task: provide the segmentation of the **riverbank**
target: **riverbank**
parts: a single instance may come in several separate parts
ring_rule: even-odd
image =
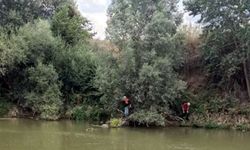
[[[216,129],[228,129],[244,131],[250,131],[250,119],[249,112],[242,109],[240,109],[241,111],[234,110],[234,111],[219,113],[201,113],[193,112],[190,116],[190,121],[186,122],[180,118],[178,119],[180,120],[174,120],[173,118],[179,118],[177,117],[172,116],[174,117],[172,118],[168,117],[165,118],[165,125],[162,127],[190,127],[195,128]],[[15,106],[8,105],[4,105],[4,106],[8,106],[8,112],[6,108],[2,107],[1,117],[0,120],[6,120],[16,118],[23,118],[35,120],[39,120],[39,118],[31,115],[33,114],[27,114],[27,113],[20,110]],[[109,120],[107,124],[111,127],[130,126],[136,127],[140,127],[133,123],[129,123],[123,120],[115,118]],[[61,119],[66,120],[64,119],[71,120],[70,118],[66,117],[61,117]],[[154,127],[152,126],[146,126],[149,127]],[[104,122],[100,124],[105,124]]]
[[[213,129],[218,129],[235,130],[241,131],[243,132],[250,131],[250,125],[246,124],[236,124],[238,125],[230,124],[222,124],[219,122],[209,121],[211,122],[207,122],[199,123],[195,122],[184,124],[180,124],[180,127],[187,127],[196,128]]]
[[[207,129],[218,130],[216,129],[223,130],[233,130],[245,132],[249,132],[250,130],[250,126],[246,124],[224,124],[218,122],[214,122],[210,121],[211,122],[193,122],[179,123],[177,126],[177,123],[174,127],[173,124],[169,125],[169,124],[162,128],[194,128]],[[129,126],[124,122],[119,122],[119,124],[113,123],[110,121],[109,123],[97,125],[98,124],[92,124],[91,122],[91,127],[96,128],[120,128],[125,127],[140,128],[144,128],[145,130],[145,127],[141,127],[137,126]],[[28,117],[30,118],[0,118],[0,121],[11,121],[21,119],[26,119],[36,121],[41,121],[34,118]],[[67,121],[65,120],[77,122],[79,121],[76,121],[68,119],[60,119],[62,120],[58,120],[55,122],[60,121]],[[156,128],[152,126],[150,127],[146,127],[147,128]],[[114,119],[117,120],[119,119]],[[52,121],[47,121],[50,122]]]
[[[247,120],[243,117],[241,117],[232,119],[230,120],[234,120],[235,119],[239,121],[232,123],[233,122],[221,121],[219,116],[217,115],[218,119],[210,120],[212,119],[209,120],[206,118],[201,119],[200,117],[198,120],[197,116],[192,116],[189,122],[173,122],[167,121],[166,125],[162,128],[174,127],[187,128],[194,128],[213,129],[219,129],[234,130],[238,130],[243,132],[250,131],[250,124],[246,122],[250,121],[248,120]],[[112,119],[107,123],[105,124],[95,125],[101,128],[112,128],[129,127],[133,127],[139,128],[143,126],[136,126],[130,125],[124,121],[120,121],[119,119]],[[2,120],[10,120],[23,119],[27,119],[39,121],[39,119],[30,117],[21,117],[23,118],[17,117],[5,116],[0,118],[0,122]],[[56,121],[65,120],[72,120],[70,119],[61,119],[59,120]],[[146,128],[151,128],[154,126],[150,126]],[[195,118],[197,118],[197,120],[192,120]]]
[[[231,114],[220,113],[216,114],[200,115],[193,115],[191,124],[193,127],[197,127],[200,128],[200,127],[208,129],[231,129],[243,131],[250,131],[250,118],[248,115],[240,114]]]

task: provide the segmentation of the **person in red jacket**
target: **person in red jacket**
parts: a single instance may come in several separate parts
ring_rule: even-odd
[[[182,118],[183,118],[187,120],[189,120],[189,114],[190,104],[191,106],[190,102],[185,102],[181,104],[182,110]]]

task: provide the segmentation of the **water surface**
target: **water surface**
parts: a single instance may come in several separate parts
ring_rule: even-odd
[[[237,131],[221,130],[206,130],[202,129],[180,128],[150,129],[127,128],[113,129],[94,128],[89,125],[81,123],[77,123],[72,121],[65,121],[51,122],[27,120],[14,119],[12,120],[0,120],[0,150],[250,150],[250,132],[245,133]]]

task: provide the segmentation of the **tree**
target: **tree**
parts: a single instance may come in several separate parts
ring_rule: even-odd
[[[72,3],[72,1],[70,0],[1,0],[0,3],[0,16],[1,20],[0,21],[0,25],[6,28],[11,28],[11,29],[20,27],[26,23],[33,21],[36,19],[41,18],[46,19],[44,18],[49,18],[53,15],[55,10],[61,5],[65,3]]]
[[[51,29],[53,32],[55,36],[60,36],[66,43],[70,45],[74,45],[78,43],[79,42],[86,42],[91,36],[91,32],[90,34],[91,29],[89,21],[85,18],[81,16],[74,5],[66,5],[59,9],[58,9],[52,19],[52,24]]]
[[[175,70],[182,62],[181,52],[182,48],[182,36],[177,34],[177,27],[181,22],[176,8],[178,1],[174,0],[169,1],[163,0],[141,0],[137,1],[129,0],[113,0],[108,11],[109,19],[107,28],[108,38],[120,48],[121,52],[118,62],[119,66],[118,71],[119,80],[116,91],[121,91],[120,95],[124,94],[130,96],[136,111],[142,110],[156,112],[160,113],[169,111],[169,106],[173,102],[181,90],[185,89],[185,83],[179,80]]]
[[[208,67],[212,77],[215,83],[221,83],[225,89],[229,91],[233,91],[237,90],[234,85],[245,85],[241,88],[247,89],[249,98],[250,96],[249,69],[249,54],[250,50],[249,43],[250,39],[249,38],[250,26],[249,22],[250,16],[249,14],[250,10],[250,4],[248,0],[242,0],[236,1],[232,0],[224,1],[216,1],[194,0],[190,0],[186,2],[187,10],[191,11],[191,15],[200,15],[200,19],[199,22],[203,24],[203,28],[204,32],[203,37],[204,41],[203,50],[206,63]]]
[[[60,49],[64,44],[58,39],[53,36],[48,21],[38,20],[33,23],[29,23],[25,25],[15,32],[16,34],[13,33],[9,35],[7,33],[3,41],[3,50],[0,54],[4,57],[2,66],[5,72],[0,78],[1,82],[1,94],[7,99],[16,104],[21,108],[26,109],[31,109],[33,113],[38,115],[44,119],[57,119],[61,103],[60,97],[61,95],[60,90],[61,86],[57,76],[57,73],[52,65],[51,65],[54,61],[55,55]],[[48,87],[44,87],[43,83]]]
[[[117,103],[120,99],[118,98],[123,96],[119,88],[120,79],[119,72],[119,65],[117,59],[113,56],[111,52],[99,51],[96,56],[96,60],[97,64],[96,74],[94,80],[94,85],[102,95],[100,98],[99,105],[103,110],[105,112],[109,114],[114,114],[116,111],[117,107]]]
[[[25,102],[24,106],[32,109],[33,114],[39,115],[41,119],[55,120],[59,118],[60,114],[59,113],[62,105],[60,87],[60,83],[58,80],[58,75],[52,65],[45,65],[39,62],[37,66],[29,68],[28,68],[27,72],[28,80],[26,84],[29,86],[25,89],[24,96]]]
[[[91,32],[91,28],[88,20],[80,15],[80,14],[77,10],[76,6],[72,4],[73,5],[65,5],[56,11],[56,12],[52,19],[51,25],[51,29],[54,35],[55,36],[62,39],[66,43],[62,50],[58,51],[56,54],[55,63],[54,63],[59,74],[59,78],[63,83],[63,93],[65,97],[67,103],[73,104],[76,103],[78,104],[88,97],[88,92],[91,92],[93,89],[92,81],[95,75],[96,66],[95,65],[93,54],[91,51],[91,47],[88,43],[92,36]]]
[[[181,22],[180,20],[181,16],[178,12],[177,14],[176,6],[178,2],[178,0],[171,0],[167,1],[163,0],[140,0],[136,1],[130,0],[112,0],[112,2],[108,9],[108,15],[110,19],[108,21],[107,35],[108,39],[109,39],[120,47],[122,43],[136,37],[141,37],[143,36],[146,25],[150,22],[155,13],[162,12],[166,15],[167,19],[167,20],[171,20],[174,21],[177,25]]]
[[[66,100],[67,104],[72,104],[77,103],[76,100],[77,98],[73,99],[73,100],[69,97],[79,95],[78,99],[82,99],[87,97],[88,92],[93,90],[93,80],[95,76],[96,65],[95,64],[95,60],[92,53],[87,46],[78,44],[80,45],[76,45],[73,47],[69,47],[62,50],[57,53],[56,55],[54,64],[59,74],[59,78],[63,83],[62,90]]]
[[[26,0],[20,1],[6,1],[4,0],[0,2],[2,8],[0,14],[4,17],[0,22],[1,26],[0,43],[0,54],[1,58],[0,75],[0,96],[15,104],[26,112],[33,113],[34,117],[38,117],[44,119],[54,120],[59,118],[61,114],[65,112],[66,109],[74,107],[77,105],[85,109],[84,112],[93,118],[98,118],[92,114],[99,113],[97,97],[100,97],[94,93],[97,91],[93,84],[93,80],[96,72],[96,65],[95,58],[87,41],[91,38],[89,23],[85,18],[81,17],[74,3],[69,0],[56,0],[30,1]],[[51,20],[44,20],[36,18],[50,19],[54,15]],[[13,19],[12,17],[8,14],[13,13]]]
[[[159,0],[155,1],[151,0],[143,1],[135,1],[137,2],[131,0],[127,1],[123,0],[114,0],[111,4],[108,11],[108,15],[111,19],[108,22],[107,35],[110,40],[115,43],[118,47],[123,48],[130,42],[130,46],[137,50],[133,51],[135,52],[136,62],[137,72],[140,67],[142,67],[143,61],[141,57],[139,57],[149,49],[149,51],[155,50],[160,51],[159,47],[154,47],[155,45],[150,46],[153,42],[157,43],[156,39],[158,40],[163,39],[157,44],[164,42],[166,47],[166,40],[170,40],[167,42],[170,44],[176,31],[176,27],[180,22],[179,14],[176,9],[178,1],[174,0],[169,1],[163,0]],[[173,48],[168,47],[168,51]],[[166,54],[166,49],[162,53]],[[159,25],[157,26],[154,29],[154,25]],[[150,34],[154,34],[151,37]],[[153,39],[155,41],[149,41]],[[155,48],[153,50],[152,46]],[[159,35],[155,34],[159,33]],[[147,44],[147,40],[149,43]],[[161,55],[160,53],[157,54]],[[144,51],[141,50],[144,49]]]
[[[13,35],[10,36],[3,32],[1,32],[0,35],[0,75],[1,76],[5,75],[8,71],[12,69],[18,64],[22,62],[25,62],[27,58],[27,47],[23,39],[20,38]]]

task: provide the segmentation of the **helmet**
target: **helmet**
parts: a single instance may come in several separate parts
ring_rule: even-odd
[[[189,107],[191,105],[189,101],[187,104]]]

